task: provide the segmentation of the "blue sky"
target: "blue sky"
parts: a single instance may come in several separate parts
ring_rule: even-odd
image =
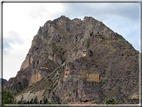
[[[20,67],[26,56],[31,46],[31,43],[33,38],[37,33],[40,26],[43,26],[46,21],[55,19],[63,15],[70,18],[71,19],[78,18],[82,19],[82,21],[85,16],[90,16],[102,22],[111,29],[124,37],[127,41],[133,45],[136,50],[139,50],[140,46],[140,27],[139,14],[140,4],[138,3],[4,3],[3,6],[3,77],[8,80],[12,77],[15,77],[17,73],[20,69]]]

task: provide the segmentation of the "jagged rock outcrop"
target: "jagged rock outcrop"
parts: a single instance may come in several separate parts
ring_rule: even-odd
[[[37,96],[42,91],[42,95],[47,97],[50,102],[61,103],[79,102],[84,99],[90,102],[97,102],[98,104],[105,103],[106,100],[113,98],[116,102],[121,103],[138,103],[139,95],[139,52],[134,49],[132,45],[125,40],[122,36],[114,32],[101,22],[91,17],[86,17],[82,20],[76,18],[72,20],[64,16],[59,17],[59,18],[52,21],[47,21],[44,26],[40,28],[37,34],[32,41],[32,45],[27,55],[25,60],[22,64],[20,70],[15,78],[10,79],[4,86],[4,90],[8,89],[15,92],[18,100],[21,95],[20,92],[25,91],[21,94],[24,96],[24,100],[27,100],[26,96]],[[39,100],[43,99],[40,96]]]

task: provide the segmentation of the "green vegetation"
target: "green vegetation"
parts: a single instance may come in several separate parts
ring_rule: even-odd
[[[47,90],[50,92],[48,93],[51,93],[51,89]]]
[[[54,103],[48,102],[45,104],[56,104]]]
[[[34,104],[38,104],[37,95],[34,100]]]
[[[60,104],[61,104],[59,97],[56,97],[57,103]]]
[[[95,34],[94,36],[103,40],[106,40],[106,37],[102,35],[98,34]]]
[[[80,99],[80,102],[82,102],[82,99]]]
[[[106,104],[116,104],[118,103],[113,100],[115,99],[110,99],[106,101]]]
[[[23,98],[22,99],[21,97],[21,101],[18,101],[17,104],[48,104],[46,103],[53,104],[47,101],[49,100],[44,96],[42,100],[41,99],[39,103],[36,95],[36,97],[35,98],[30,100],[31,101],[26,101],[22,100]],[[15,102],[15,104],[16,104],[16,103]]]
[[[106,70],[105,69],[101,71],[104,76],[106,74]]]
[[[27,92],[27,90],[23,90],[25,91],[21,91],[23,92],[18,95],[21,95]]]
[[[33,99],[31,99],[30,104],[33,104]]]
[[[23,100],[23,96],[22,94],[21,101]]]
[[[43,104],[47,104],[48,100],[44,95],[43,100]]]
[[[23,104],[22,101],[18,101],[17,104]]]
[[[51,79],[48,79],[48,81],[51,81]]]
[[[16,99],[14,97],[14,92],[8,91],[3,91],[2,93],[2,97],[3,99],[2,100],[3,104],[16,104]]]

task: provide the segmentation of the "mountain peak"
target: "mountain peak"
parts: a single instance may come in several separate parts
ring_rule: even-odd
[[[52,21],[60,20],[67,21],[68,20],[69,21],[71,20],[67,17],[63,15],[60,16],[60,17]]]
[[[17,96],[20,92],[23,96],[24,100],[29,101],[37,96],[38,96],[38,100],[43,100],[42,95],[46,96],[50,102],[60,103],[81,102],[79,101],[95,102],[99,104],[104,104],[106,100],[114,98],[113,99],[120,104],[125,103],[129,103],[134,104],[138,103],[138,86],[139,64],[138,59],[139,53],[134,49],[132,45],[125,40],[122,36],[114,32],[101,22],[97,20],[92,17],[85,16],[83,20],[76,18],[71,21],[68,17],[62,16],[52,21],[47,21],[44,26],[40,28],[37,34],[32,41],[32,45],[26,57],[21,66],[21,70],[17,73],[16,77],[8,81],[4,86],[4,90],[9,90],[14,91]],[[15,98],[21,99],[20,95]],[[21,92],[25,89],[24,93]]]

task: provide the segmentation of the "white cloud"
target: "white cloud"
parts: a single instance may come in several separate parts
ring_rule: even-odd
[[[3,57],[3,77],[8,80],[10,77],[15,77],[17,73],[20,69],[20,67],[25,58],[27,53],[29,52],[24,50],[27,50],[27,47],[30,47],[28,46],[32,44],[28,44],[30,43],[26,41],[25,44],[26,45],[20,45],[17,43],[11,44],[11,49],[8,50],[8,54],[4,54]]]
[[[35,3],[37,4],[33,4],[30,9],[29,16],[30,16],[35,19],[41,18],[45,20],[50,19],[50,20],[54,18],[53,17],[57,16],[57,14],[61,14],[63,11],[63,7],[61,3]]]

